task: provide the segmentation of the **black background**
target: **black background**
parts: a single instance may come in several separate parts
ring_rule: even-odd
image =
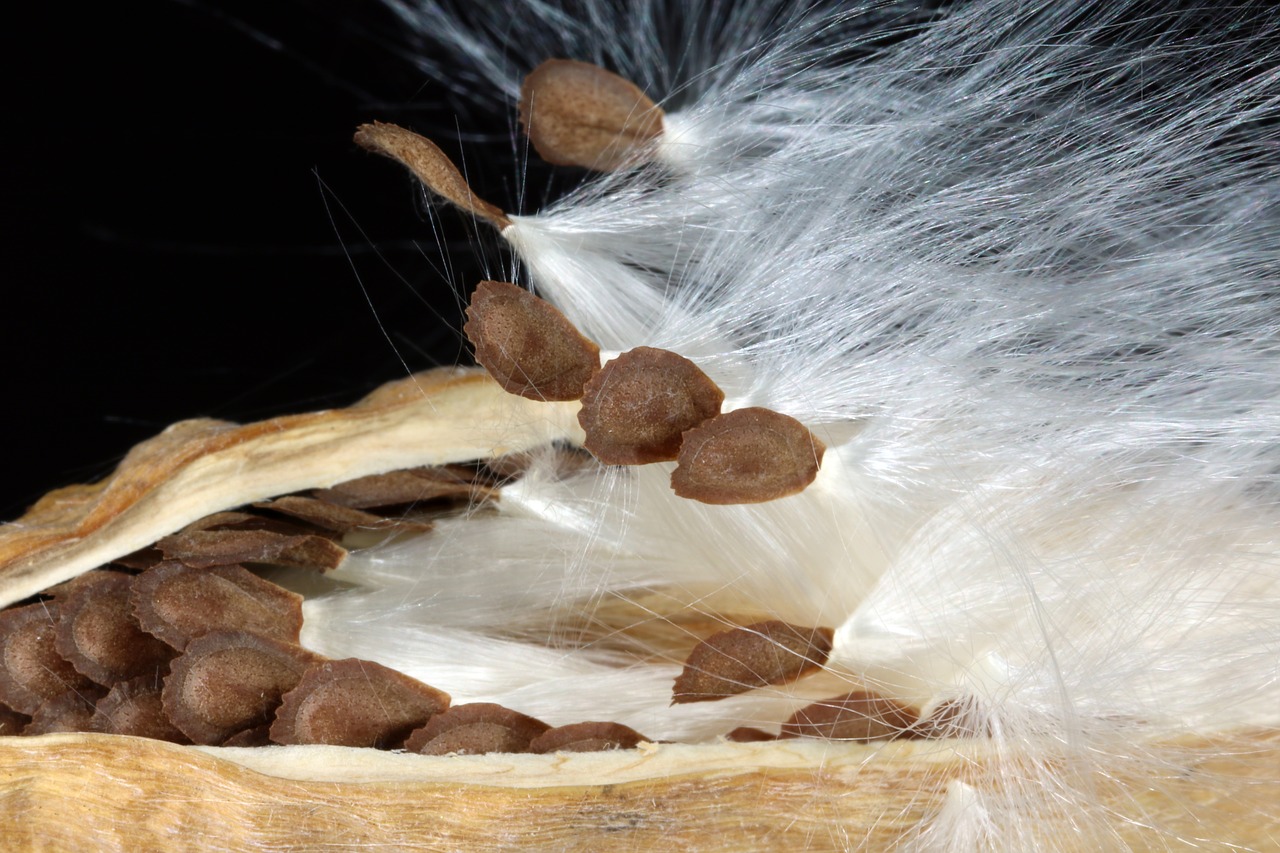
[[[372,2],[183,3],[178,0],[138,0],[125,4],[31,4],[27,24],[6,26],[9,103],[4,144],[3,429],[0,519],[12,519],[48,489],[107,475],[128,448],[179,419],[202,416],[241,421],[347,404],[382,382],[434,365],[470,361],[459,332],[462,299],[482,274],[502,278],[506,260],[494,237],[449,210],[432,216],[406,172],[350,143],[356,124],[376,118],[402,123],[434,137],[455,157],[463,152],[477,191],[510,210],[515,196],[510,110],[460,110],[407,60],[395,21]]]

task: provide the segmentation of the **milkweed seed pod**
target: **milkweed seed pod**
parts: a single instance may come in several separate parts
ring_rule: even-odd
[[[1274,848],[1280,833],[1280,549],[1277,545],[1280,363],[1277,357],[1279,22],[1267,6],[973,3],[458,3],[388,0],[436,83],[529,129],[538,152],[599,171],[543,206],[475,192],[430,140],[383,122],[361,131],[363,143],[395,159],[513,254],[511,277],[599,350],[600,368],[579,358],[587,396],[609,363],[638,348],[675,354],[717,389],[703,413],[654,457],[595,459],[577,396],[512,393],[482,369],[444,369],[404,378],[351,407],[248,424],[184,421],[134,449],[106,482],[54,492],[0,533],[0,691],[0,786],[28,811],[4,828],[13,844],[144,849],[199,824],[237,847],[349,844],[459,848],[1044,850]],[[58,653],[60,621],[96,589],[126,584],[138,626],[174,650],[166,672],[95,671],[97,685]],[[380,730],[358,682],[359,661],[387,669],[407,711]],[[209,572],[198,601],[135,601],[168,573]],[[88,709],[62,698],[73,687],[95,702],[89,731],[9,738],[17,727],[79,725]],[[197,746],[107,734],[112,710]],[[318,728],[298,738],[298,709],[336,683]],[[535,71],[550,59],[572,73],[567,94]],[[409,746],[404,753],[321,743],[257,746],[297,739]],[[200,607],[247,614],[245,625],[199,620]],[[263,614],[277,606],[289,637],[263,632]],[[550,140],[536,127],[550,101]]]

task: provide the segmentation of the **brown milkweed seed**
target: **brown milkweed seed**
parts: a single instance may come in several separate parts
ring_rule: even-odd
[[[590,752],[617,749],[630,749],[647,740],[643,735],[624,725],[610,722],[583,722],[553,728],[534,738],[529,747],[529,752],[541,754],[556,752]]]
[[[31,715],[46,701],[54,698],[69,690],[81,690],[91,685],[92,681],[59,655],[56,649],[56,629],[61,607],[55,602],[42,602],[0,612],[0,702],[21,713]]]
[[[21,734],[25,728],[32,720],[31,716],[17,712],[6,705],[0,703],[0,736],[15,736]]]
[[[754,727],[739,727],[732,730],[725,735],[725,739],[730,742],[743,743],[763,742],[774,741],[779,738],[775,735]]]
[[[346,659],[315,664],[308,668],[296,686],[284,695],[270,730],[271,741],[281,744],[322,744],[390,749],[399,747],[413,730],[423,726],[430,718],[448,707],[450,699],[447,694],[379,664],[357,659]]]
[[[32,716],[30,723],[22,730],[22,734],[28,736],[64,732],[83,732],[89,730],[90,721],[95,711],[95,704],[108,693],[104,687],[91,686],[78,691],[69,690],[57,697],[46,701]]]
[[[807,737],[840,740],[866,741],[891,739],[907,733],[918,719],[918,713],[913,709],[874,693],[856,691],[845,695],[811,704],[799,710],[784,723],[782,729],[782,737]]]
[[[578,419],[586,434],[585,447],[602,463],[611,465],[640,464],[676,459],[681,447],[682,434],[718,414],[725,395],[693,362],[671,351],[646,347],[637,347],[608,362],[586,386]]]
[[[640,160],[648,146],[662,133],[664,113],[638,87],[621,77],[595,65],[568,60],[557,59],[544,62],[526,77],[521,90],[519,115],[522,126],[540,156],[551,164],[579,166],[602,171],[611,171]]]
[[[192,640],[181,655],[174,660],[169,677],[165,679],[162,695],[165,711],[178,729],[197,743],[211,745],[221,744],[234,734],[266,723],[279,705],[281,697],[296,686],[307,668],[322,658],[304,649],[244,632],[213,632]]]
[[[174,656],[173,649],[154,636],[143,631],[133,613],[130,603],[133,576],[117,572],[95,572],[99,577],[96,583],[81,585],[60,601],[60,615],[55,641],[56,650],[80,672],[99,684],[109,686],[117,682],[167,669],[168,662]]]
[[[163,706],[161,681],[153,676],[140,677],[114,685],[109,693],[97,703],[97,707],[89,724],[89,730],[97,732],[136,736],[185,744],[191,741],[173,723]]]
[[[406,751],[428,755],[506,753],[526,753],[533,740],[550,729],[546,723],[493,703],[471,703],[454,707],[434,717],[410,736],[405,745]]]
[[[511,224],[510,220],[501,209],[475,196],[462,174],[444,152],[431,141],[411,131],[389,123],[375,122],[360,125],[354,137],[355,142],[366,149],[393,159],[410,169],[429,191],[471,215],[485,220],[500,230]]]
[[[476,359],[507,392],[535,400],[566,401],[582,398],[584,385],[600,370],[598,345],[583,336],[554,306],[520,287],[504,282],[482,281],[472,296],[463,330],[475,349]]]
[[[803,424],[791,417],[763,408],[744,408],[720,415],[684,434],[677,467],[670,479],[676,495],[710,504],[740,504],[764,502],[799,493],[815,479],[826,448]]]
[[[303,621],[300,596],[256,576],[239,566],[226,566],[210,569],[196,569],[169,561],[153,567],[134,579],[131,600],[134,614],[143,629],[178,650],[184,650],[191,639],[213,631],[239,630],[296,644]]]
[[[337,568],[346,559],[346,550],[328,538],[313,534],[285,535],[267,530],[191,530],[163,538],[155,544],[167,559],[180,562],[192,567],[206,568],[244,563],[262,563],[327,571]]]
[[[717,700],[771,684],[778,684],[793,680],[824,665],[831,650],[833,633],[830,629],[801,627],[776,620],[772,620],[717,633],[695,647],[675,683],[672,704]]]

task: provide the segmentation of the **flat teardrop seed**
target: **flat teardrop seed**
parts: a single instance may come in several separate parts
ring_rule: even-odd
[[[430,719],[424,727],[415,731],[405,743],[405,749],[410,752],[431,755],[506,753],[527,753],[532,741],[550,729],[547,723],[493,703],[469,703],[452,708]]]
[[[164,708],[162,696],[162,682],[151,676],[140,677],[114,685],[109,693],[99,701],[89,725],[91,731],[148,738],[183,744],[190,743],[190,739],[175,726]]]
[[[174,654],[173,649],[141,628],[131,608],[130,599],[134,576],[118,572],[97,572],[100,577],[96,583],[80,586],[60,601],[61,609],[55,644],[58,652],[80,672],[99,684],[109,686],[117,682],[166,670]]]
[[[173,661],[171,673],[165,680],[162,695],[164,709],[177,728],[197,744],[219,745],[236,733],[259,726],[271,719],[284,694],[296,687],[306,669],[322,658],[301,648],[244,632],[213,632],[192,640],[181,655]]]
[[[776,619],[716,633],[695,647],[687,659],[682,673],[675,681],[672,704],[717,700],[767,685],[784,683],[795,679],[824,665],[832,647],[833,632],[827,628],[799,627]]]
[[[611,171],[642,160],[647,148],[663,131],[664,112],[634,84],[615,74],[592,64],[554,58],[542,63],[528,75],[522,85],[519,112],[521,125],[540,156],[551,164],[577,166],[603,171]]]
[[[582,398],[584,386],[599,369],[599,347],[583,336],[554,306],[520,287],[505,282],[483,281],[477,286],[466,312],[468,319],[462,329],[475,348],[476,359],[506,391],[534,400],[567,401]]]
[[[735,410],[718,416],[684,434],[677,465],[671,477],[672,488],[678,496],[710,504],[725,505],[765,502],[800,493],[816,478],[826,447],[798,420],[771,410],[753,407]]]
[[[400,747],[412,731],[423,726],[434,716],[448,708],[450,697],[445,693],[374,662],[356,659],[321,662],[308,668],[296,686],[284,695],[270,730],[271,741],[280,744],[320,744],[389,749]]]
[[[624,725],[610,722],[583,722],[552,728],[537,737],[530,743],[529,752],[540,754],[559,752],[591,752],[618,749],[630,749],[647,740],[643,735]]]
[[[98,686],[91,686],[78,690],[70,690],[42,704],[22,731],[22,735],[29,736],[65,732],[83,732],[89,730],[91,719],[95,712],[95,704],[108,693],[105,688]]]
[[[794,713],[782,726],[782,737],[805,737],[837,740],[866,741],[890,739],[910,734],[919,717],[915,710],[872,692],[856,691],[845,695],[810,704]]]
[[[0,702],[18,712],[31,716],[47,700],[55,698],[68,690],[84,689],[93,683],[90,679],[79,672],[56,651],[56,634],[60,608],[57,602],[42,602],[0,612]]]
[[[134,580],[131,601],[134,612],[142,628],[175,649],[183,650],[193,638],[215,631],[240,630],[296,644],[303,621],[300,596],[256,576],[239,566],[226,566],[209,569],[197,569],[170,562],[149,569]]]
[[[642,464],[676,459],[680,451],[683,434],[718,414],[725,395],[695,363],[673,352],[649,347],[637,347],[608,362],[587,385],[578,419],[586,434],[585,447],[602,463],[611,465]]]

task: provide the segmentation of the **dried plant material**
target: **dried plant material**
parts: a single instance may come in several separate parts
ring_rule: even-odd
[[[447,368],[424,372],[384,385],[350,408],[275,418],[243,426],[215,420],[186,421],[133,448],[110,477],[96,484],[69,487],[50,492],[14,523],[0,525],[0,606],[8,605],[117,559],[133,555],[165,536],[212,513],[303,490],[322,487],[389,470],[445,464],[542,447],[556,441],[581,443],[576,404],[540,403],[505,393],[483,370]]]
[[[528,753],[532,741],[550,729],[546,723],[497,704],[489,703],[471,703],[453,707],[431,718],[425,726],[413,732],[404,745],[408,752],[428,755],[510,753]]]
[[[67,691],[87,688],[93,683],[58,654],[56,647],[57,621],[61,613],[57,602],[42,602],[0,612],[0,703],[24,714],[33,715],[43,703]]]
[[[131,606],[141,628],[177,650],[184,650],[192,639],[216,631],[244,631],[288,643],[297,644],[303,621],[301,596],[260,578],[238,565],[203,570],[171,562],[155,566],[134,580]]]
[[[467,501],[487,499],[496,495],[494,491],[474,481],[475,473],[458,466],[439,466],[395,471],[363,477],[341,483],[330,488],[315,491],[313,497],[325,502],[356,509],[399,506],[437,500],[454,500]]]
[[[197,530],[166,537],[157,542],[156,546],[165,556],[166,560],[177,561],[196,568],[206,568],[243,563],[262,563],[282,566],[329,571],[338,568],[346,558],[347,550],[326,537],[311,534],[285,535],[265,530]]]
[[[111,560],[110,564],[137,571],[143,571],[165,560],[162,552],[152,545],[129,554],[121,556]]]
[[[735,410],[718,416],[685,434],[678,465],[670,478],[676,495],[710,504],[741,504],[766,502],[799,493],[815,479],[826,448],[803,424],[791,417],[767,409],[754,407]]]
[[[778,736],[757,728],[751,727],[739,727],[732,730],[725,735],[725,739],[730,742],[737,743],[750,743],[774,741],[778,739]]]
[[[162,696],[165,711],[179,730],[196,743],[214,745],[222,743],[238,732],[261,725],[271,719],[284,694],[296,687],[306,669],[322,658],[299,647],[243,632],[214,632],[192,640],[182,655],[174,660],[170,676],[165,679]]]
[[[256,748],[271,745],[270,734],[271,723],[268,723],[236,733],[220,745],[224,747],[245,748]]]
[[[174,655],[172,648],[141,628],[131,606],[131,592],[135,577],[121,572],[94,572],[83,577],[95,578],[95,582],[83,584],[60,601],[60,613],[55,640],[57,652],[80,672],[99,684],[109,686],[117,682],[165,670]]]
[[[377,663],[356,659],[321,662],[308,668],[297,685],[284,695],[270,731],[271,741],[281,744],[322,744],[389,749],[399,747],[414,729],[422,727],[432,717],[448,708],[450,697],[445,693]]]
[[[908,732],[904,733],[904,737],[932,739],[990,737],[992,733],[990,720],[987,714],[976,700],[969,698],[963,698],[943,701],[930,711],[928,715],[917,722]]]
[[[209,515],[186,526],[180,533],[187,533],[203,531],[268,531],[290,536],[303,535],[313,532],[291,520],[280,519],[244,511],[224,511]]]
[[[551,164],[578,166],[603,171],[612,171],[642,160],[663,130],[663,111],[634,84],[615,74],[592,64],[562,59],[544,61],[528,75],[523,82],[519,107],[521,125],[540,156]]]
[[[866,741],[892,739],[906,734],[918,720],[918,713],[913,709],[871,692],[856,691],[848,694],[814,703],[797,711],[782,726],[782,737],[805,737],[835,740]]]
[[[89,586],[109,580],[113,577],[123,573],[102,569],[98,569],[84,574],[43,591],[42,595],[52,598],[60,603],[66,600],[74,594]]]
[[[256,503],[255,507],[293,517],[319,528],[339,533],[345,533],[355,530],[396,530],[420,532],[429,531],[433,525],[430,521],[376,515],[359,509],[305,496],[291,495],[281,497],[272,501]]]
[[[820,668],[825,664],[832,647],[833,633],[829,628],[795,626],[778,620],[770,620],[714,634],[693,649],[674,685],[672,704],[717,700],[767,685],[785,683]]]
[[[95,704],[107,694],[106,687],[91,686],[78,690],[70,690],[42,704],[22,731],[22,735],[29,736],[63,732],[81,732],[88,731],[95,709]]]
[[[0,737],[20,735],[33,718],[29,715],[20,713],[5,705],[0,702]]]
[[[693,362],[673,352],[649,347],[637,347],[608,362],[587,385],[578,419],[586,435],[585,446],[602,463],[613,465],[642,464],[676,459],[681,447],[683,434],[718,414],[725,395]]]
[[[568,401],[581,399],[585,385],[599,369],[599,347],[585,336],[554,306],[524,289],[506,282],[482,281],[472,294],[463,331],[475,350],[475,358],[506,391],[530,399],[542,401]]]
[[[631,749],[648,740],[643,735],[624,725],[611,722],[583,722],[552,728],[532,740],[528,752],[541,754],[559,752],[591,752],[620,749]]]
[[[184,744],[192,742],[172,722],[163,704],[161,679],[149,676],[140,677],[114,685],[106,696],[99,701],[89,725],[91,731],[109,734],[128,735]]]
[[[484,220],[500,230],[511,224],[506,214],[497,207],[475,196],[462,174],[444,152],[431,141],[411,131],[390,123],[361,124],[354,137],[355,142],[366,149],[393,159],[410,169],[430,192],[473,216]]]

